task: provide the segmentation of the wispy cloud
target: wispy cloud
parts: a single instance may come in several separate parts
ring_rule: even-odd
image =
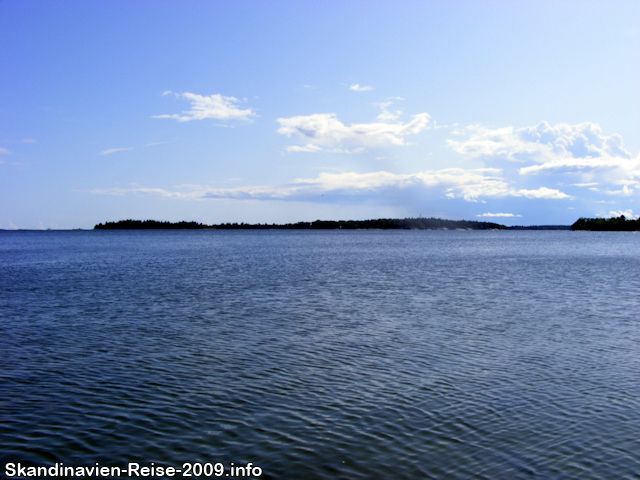
[[[393,145],[405,145],[404,136],[415,134],[427,128],[430,117],[426,112],[413,116],[411,121],[406,123],[398,122],[393,123],[385,122],[345,125],[337,119],[335,113],[305,115],[286,118],[279,118],[280,128],[276,131],[288,137],[293,136],[305,141],[305,147],[293,151],[318,151],[317,148],[311,149],[310,145],[317,147],[336,147],[340,148],[361,147],[377,147]]]
[[[286,147],[286,151],[291,152],[313,152],[322,151],[322,148],[316,145],[309,143],[309,144],[302,146],[297,146],[297,145]]]
[[[389,122],[397,120],[402,113],[400,110],[393,112],[391,112],[386,108],[393,104],[393,102],[383,102],[378,104],[382,111],[377,117],[380,121],[385,122]]]
[[[638,164],[636,160],[617,157],[601,157],[575,158],[570,157],[566,158],[561,158],[548,161],[543,164],[520,168],[519,172],[523,175],[546,173],[573,173],[588,172],[596,170],[614,169],[633,170]]]
[[[295,145],[286,147],[285,150],[292,153],[297,152],[317,152],[322,151],[334,153],[351,154],[357,154],[361,153],[365,150],[364,147],[354,148],[350,149],[344,148],[333,148],[329,149],[323,148],[310,143],[303,146],[299,146]]]
[[[132,150],[136,147],[129,147],[127,148],[115,148],[104,150],[99,153],[99,155],[106,155],[114,153],[121,151],[125,151]]]
[[[0,225],[0,229],[11,230],[16,230],[21,229],[19,228],[21,227],[17,226],[10,221],[9,220],[7,225]]]
[[[352,84],[351,86],[350,84],[350,89],[354,91],[358,91],[360,92],[365,91],[369,91],[373,90],[373,87],[369,86],[361,86],[358,84]]]
[[[185,92],[185,93],[175,93],[176,98],[180,98],[185,99],[191,102],[191,109],[182,112],[182,114],[174,114],[156,115],[152,118],[167,118],[176,120],[182,122],[207,119],[226,120],[246,120],[256,116],[255,112],[250,108],[244,109],[239,108],[237,104],[241,101],[236,98],[224,96],[220,94],[206,96]],[[162,95],[170,95],[172,91],[165,91]]]
[[[522,215],[517,215],[510,213],[492,213],[489,212],[475,216],[478,217],[522,217]]]
[[[106,155],[122,151],[127,151],[135,149],[139,147],[128,147],[126,148],[117,148],[107,149],[100,152],[99,151],[99,155]],[[160,142],[156,142],[148,143],[141,146],[143,147],[149,147],[168,143],[170,142],[162,141]]]
[[[626,185],[624,185],[622,189],[618,190],[605,190],[605,193],[609,195],[622,196],[629,196],[633,194],[634,193],[633,189],[631,189]]]

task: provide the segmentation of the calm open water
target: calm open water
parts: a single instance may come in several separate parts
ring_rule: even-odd
[[[0,475],[5,475],[6,462],[50,466],[59,461],[72,466],[150,464],[179,467],[185,462],[255,464],[267,479],[640,479],[640,234],[622,232],[334,231],[87,231],[83,232],[0,232]]]

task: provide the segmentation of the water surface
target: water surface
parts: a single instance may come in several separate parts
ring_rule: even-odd
[[[639,479],[640,468],[640,235],[626,232],[336,231],[92,231],[88,232],[0,232],[0,461],[15,462],[32,465],[125,465],[127,461],[179,467],[184,462],[259,464],[264,478],[283,479],[575,479]]]

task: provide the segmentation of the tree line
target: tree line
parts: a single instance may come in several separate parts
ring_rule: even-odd
[[[262,229],[304,230],[309,229],[318,230],[341,229],[349,230],[362,229],[400,229],[409,230],[414,229],[421,230],[444,229],[465,229],[480,230],[507,229],[504,225],[488,222],[460,220],[448,220],[436,218],[406,218],[404,219],[388,219],[323,221],[319,220],[312,222],[301,222],[285,224],[267,224],[227,223],[210,225],[194,222],[175,222],[148,220],[121,220],[117,222],[111,222],[99,223],[93,227],[97,230],[126,229],[219,229],[224,230],[247,229]]]
[[[207,225],[193,221],[189,222],[184,221],[176,222],[149,220],[134,220],[130,219],[111,222],[99,223],[93,227],[97,230],[132,229],[162,229],[181,230],[185,229],[254,230],[267,230],[271,229],[288,230],[331,230],[335,229],[354,230],[358,229],[411,230],[459,229],[482,230],[562,230],[566,229],[594,231],[640,231],[640,220],[627,219],[622,214],[620,217],[604,218],[580,218],[571,226],[556,225],[536,226],[515,226],[507,227],[498,223],[462,220],[449,220],[437,218],[375,219],[365,220],[351,220],[302,222],[282,224],[272,224],[226,223]]]
[[[606,218],[580,218],[570,227],[574,230],[599,231],[636,231],[640,230],[640,219],[627,219],[623,214],[619,217]]]

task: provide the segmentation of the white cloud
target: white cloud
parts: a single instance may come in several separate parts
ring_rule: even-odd
[[[373,87],[369,86],[361,86],[358,84],[352,84],[350,87],[351,90],[356,91],[369,91],[373,90]]]
[[[286,151],[291,152],[315,152],[324,150],[320,147],[316,145],[310,143],[304,146],[290,146],[286,148]]]
[[[610,195],[623,196],[629,196],[633,194],[633,190],[631,189],[626,185],[625,184],[621,190],[606,190],[605,193]]]
[[[514,192],[513,196],[523,196],[527,198],[534,199],[567,199],[572,197],[556,189],[550,189],[546,187],[541,187],[534,190],[521,189]]]
[[[382,111],[377,117],[380,121],[385,122],[389,122],[397,120],[402,113],[400,110],[393,112],[389,112],[387,108],[389,106],[394,102],[384,102],[378,104]]]
[[[470,137],[466,140],[457,141],[449,139],[446,141],[452,149],[458,153],[471,157],[505,157],[510,160],[519,161],[523,160],[518,156],[523,154],[530,155],[541,149],[539,146],[534,144],[533,146],[521,141],[514,134],[513,127],[509,127],[491,130],[480,126],[469,126],[466,131],[470,132]],[[462,134],[467,132],[454,131],[453,134]]]
[[[606,169],[615,169],[632,170],[635,165],[637,165],[637,161],[630,159],[615,157],[602,157],[596,158],[591,157],[587,158],[564,158],[554,159],[539,165],[535,165],[522,168],[518,171],[521,175],[544,173],[575,173]]]
[[[462,198],[468,201],[476,201],[480,197],[525,197],[535,199],[564,199],[570,197],[557,190],[542,188],[535,190],[520,190],[512,188],[499,176],[500,169],[485,169],[465,170],[458,167],[440,170],[419,172],[414,174],[396,174],[384,171],[365,173],[346,172],[342,173],[321,173],[316,178],[306,179],[297,179],[288,184],[277,186],[254,186],[230,188],[217,188],[195,185],[183,185],[170,190],[134,186],[130,188],[94,189],[92,193],[99,194],[122,195],[127,194],[150,195],[171,198],[190,200],[209,198],[302,200],[317,201],[322,195],[330,193],[353,197],[370,194],[381,195],[388,191],[403,189],[416,189],[426,191],[439,188],[441,193],[447,198]]]
[[[11,152],[8,150],[4,148],[0,148],[0,155],[11,155]]]
[[[478,217],[522,217],[522,215],[515,215],[511,213],[492,213],[489,212],[475,216]]]
[[[450,198],[463,197],[466,201],[477,202],[479,197],[524,197],[532,199],[568,199],[572,197],[556,189],[551,189],[543,187],[533,190],[511,188],[504,180],[486,178],[481,182],[461,186],[457,188],[450,188],[446,195]]]
[[[465,141],[458,141],[448,140],[449,146],[459,153],[474,157],[490,156],[503,158],[514,161],[535,161],[542,163],[552,160],[572,158],[620,158],[631,159],[631,154],[623,148],[622,138],[616,134],[609,136],[602,135],[600,125],[593,123],[586,123],[575,125],[559,124],[552,128],[547,122],[542,122],[537,126],[518,129],[511,127],[496,129],[489,129],[479,126],[466,127],[471,136]]]
[[[281,125],[277,132],[288,137],[295,136],[306,142],[307,147],[313,145],[324,147],[376,147],[394,145],[405,145],[404,136],[415,134],[427,128],[430,117],[426,112],[413,116],[411,121],[407,123],[397,122],[398,123],[378,122],[374,123],[345,125],[336,118],[336,114],[327,113],[276,119]]]
[[[99,155],[106,155],[121,151],[125,151],[132,150],[136,147],[130,147],[126,148],[115,148],[104,150],[99,153]]]
[[[256,115],[251,109],[240,109],[236,104],[240,101],[234,97],[228,97],[217,94],[206,96],[186,92],[179,94],[175,94],[176,97],[186,99],[191,102],[191,110],[183,111],[182,114],[160,115],[153,116],[153,118],[168,118],[183,122],[194,120],[210,119],[225,120],[230,120],[234,119],[243,120],[247,120]],[[162,94],[167,95],[173,92],[167,91]]]
[[[638,215],[634,215],[632,209],[628,209],[623,211],[622,210],[616,211],[610,211],[608,217],[618,217],[622,215],[623,215],[628,219],[636,219],[640,218],[640,216]]]
[[[510,127],[491,129],[480,126],[467,127],[461,140],[446,140],[450,147],[456,152],[466,157],[483,161],[487,166],[498,165],[504,168],[506,177],[518,183],[525,182],[529,184],[536,181],[536,176],[546,178],[561,175],[564,183],[553,181],[559,185],[566,184],[575,187],[587,187],[582,191],[586,195],[603,195],[632,196],[640,185],[637,181],[640,177],[640,155],[634,156],[625,149],[621,135],[603,135],[600,126],[594,123],[584,123],[575,125],[563,124],[551,126],[545,121],[536,126],[517,129]],[[561,191],[542,186],[536,189],[515,189],[512,194],[530,198],[562,199],[572,197]],[[566,175],[571,175],[573,181],[566,182]],[[515,162],[514,168],[508,166],[510,162]]]
[[[545,121],[536,126],[517,129],[510,127],[490,129],[479,126],[467,127],[468,139],[459,141],[450,139],[446,141],[453,150],[465,156],[490,160],[507,160],[516,162],[536,164],[520,168],[519,173],[525,175],[544,173],[585,173],[604,169],[613,170],[618,169],[626,175],[640,171],[640,161],[638,157],[632,159],[632,154],[624,149],[622,137],[617,134],[604,136],[599,125],[589,122],[575,125],[559,124],[552,127]]]
[[[333,153],[354,154],[362,153],[364,151],[364,147],[351,149],[338,148],[326,149],[310,143],[303,146],[289,146],[284,149],[288,152],[313,152],[324,151]]]

